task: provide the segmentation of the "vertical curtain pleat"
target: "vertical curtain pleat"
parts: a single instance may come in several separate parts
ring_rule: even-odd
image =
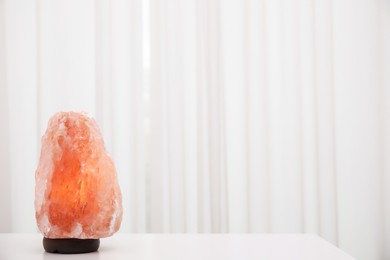
[[[334,61],[333,42],[333,34],[332,5],[330,1],[317,0],[313,2],[314,14],[315,37],[314,40],[314,76],[316,108],[315,106],[317,124],[318,138],[318,147],[316,152],[318,157],[318,180],[319,198],[318,202],[319,206],[319,233],[326,239],[336,244],[338,243],[337,234],[337,190],[335,156],[335,148],[334,95],[334,84],[333,65]]]
[[[383,172],[382,157],[381,120],[380,116],[379,59],[379,12],[378,2],[363,1],[354,1],[354,11],[350,12],[351,5],[349,1],[333,1],[333,7],[334,75],[336,159],[337,178],[338,224],[339,245],[347,251],[363,259],[378,259],[382,257],[383,247],[383,199],[382,180]]]
[[[113,139],[112,119],[113,113],[113,99],[111,90],[113,85],[112,71],[113,60],[112,56],[113,52],[113,38],[112,25],[113,21],[112,12],[112,2],[105,0],[97,0],[94,4],[93,8],[94,12],[93,20],[95,23],[93,29],[95,40],[89,49],[95,50],[94,54],[95,70],[94,72],[96,88],[95,96],[96,108],[95,106],[96,119],[101,128],[107,149],[111,152],[114,150],[112,139]]]
[[[9,138],[9,112],[8,95],[7,72],[7,60],[6,37],[6,1],[0,1],[0,120],[1,124],[0,131],[0,165],[1,169],[0,178],[0,190],[2,191],[2,195],[0,198],[0,212],[4,213],[0,222],[0,231],[5,232],[12,232],[12,226],[11,207],[12,203],[11,196],[11,180],[10,169]]]
[[[279,1],[266,1],[266,13],[265,13],[267,37],[266,38],[267,52],[266,56],[267,66],[267,77],[268,91],[267,95],[268,103],[267,114],[269,121],[268,127],[269,135],[269,185],[270,207],[270,232],[280,232],[288,230],[288,219],[283,216],[288,215],[286,206],[288,202],[285,193],[284,186],[288,185],[284,177],[283,144],[284,144],[283,135],[283,104],[282,100],[283,94],[283,80],[285,70],[283,60],[283,43],[284,39],[283,30],[283,22],[282,3]]]
[[[210,162],[210,156],[209,145],[210,137],[208,133],[209,126],[211,122],[209,118],[209,102],[208,89],[211,88],[209,75],[211,63],[210,60],[210,42],[208,37],[211,33],[210,18],[216,17],[216,9],[211,7],[217,2],[201,0],[202,1],[196,1],[196,49],[196,68],[197,98],[196,102],[197,108],[197,146],[198,170],[197,172],[198,178],[197,182],[198,186],[197,190],[198,194],[198,228],[200,232],[209,232],[212,230],[211,223],[211,202],[210,198],[211,194],[211,189],[209,175],[211,170],[209,166]]]
[[[164,63],[166,76],[165,80],[162,84],[165,97],[165,109],[163,109],[163,113],[165,112],[166,119],[165,123],[167,124],[164,132],[165,138],[165,144],[167,170],[169,186],[167,191],[167,195],[169,199],[169,206],[170,218],[169,222],[170,232],[178,232],[185,230],[184,185],[184,177],[186,173],[184,169],[184,134],[185,130],[184,119],[185,112],[183,99],[185,86],[183,80],[183,76],[184,64],[188,63],[183,58],[183,33],[181,25],[181,8],[182,4],[178,1],[168,1],[163,7],[163,17],[166,18],[165,26],[166,34],[163,40],[166,43],[164,51]]]
[[[100,63],[106,71],[111,71],[111,84],[108,88],[111,94],[112,102],[111,106],[112,112],[111,118],[112,134],[112,155],[116,163],[119,182],[122,190],[124,213],[129,218],[124,218],[121,229],[124,232],[145,232],[147,228],[147,183],[145,166],[145,118],[146,114],[145,107],[145,97],[143,77],[143,73],[142,10],[141,1],[133,1],[118,0],[109,2],[111,11],[110,15],[111,19],[110,37],[111,41],[111,57],[110,68],[104,63]]]
[[[137,134],[137,129],[143,126],[143,122],[139,120],[135,121],[138,109],[143,109],[137,104],[143,101],[143,93],[132,93],[134,89],[137,89],[140,82],[133,75],[138,74],[137,67],[132,66],[133,60],[139,64],[139,57],[134,55],[133,50],[142,50],[132,42],[132,33],[136,33],[132,29],[132,20],[135,12],[130,15],[127,13],[132,12],[133,8],[130,1],[105,1],[110,7],[105,6],[97,7],[103,11],[108,12],[107,16],[111,17],[110,28],[107,28],[107,34],[102,37],[111,41],[106,51],[111,51],[111,60],[106,62],[102,59],[96,64],[101,66],[101,74],[106,71],[111,72],[110,78],[111,80],[107,88],[110,92],[112,103],[110,108],[112,113],[110,118],[111,122],[112,130],[115,134],[111,135],[112,155],[115,160],[118,174],[118,178],[122,191],[124,215],[130,216],[124,219],[121,228],[125,232],[135,232],[144,229],[142,223],[137,223],[139,211],[135,212],[137,195],[136,192],[137,183],[135,173],[139,168],[137,164],[142,163],[142,149],[135,153],[133,148],[136,144],[133,139],[139,137],[141,141],[144,136]],[[103,111],[107,109],[102,92],[104,80],[96,85],[101,87],[100,92],[97,98],[102,99],[98,111],[103,124],[107,122],[104,117]],[[100,19],[96,16],[96,21],[104,22],[104,19]],[[97,38],[97,47],[101,42],[101,38]],[[140,102],[134,103],[134,95]],[[139,177],[142,178],[142,171],[139,171]],[[99,30],[99,24],[96,24],[96,29]],[[140,160],[133,160],[137,156]],[[97,5],[101,5],[101,2],[96,2]],[[140,187],[144,187],[143,182]]]
[[[228,207],[229,222],[228,227],[229,232],[248,232],[248,199],[247,186],[248,182],[247,157],[248,138],[247,127],[247,88],[245,58],[245,25],[246,7],[239,1],[229,1],[227,2],[220,2],[219,8],[220,12],[220,35],[221,39],[220,48],[220,62],[221,66],[220,81],[221,87],[224,92],[224,96],[215,96],[215,98],[224,98],[225,125],[223,130],[226,135],[226,173],[227,177]]]
[[[305,232],[320,233],[319,203],[318,158],[318,139],[317,102],[317,86],[315,83],[315,37],[314,2],[310,0],[301,0],[297,11],[299,14],[299,37],[300,69],[299,73],[301,98],[300,102],[301,122],[301,143],[302,154],[301,161],[302,165],[303,219],[303,229]]]
[[[383,112],[382,114],[383,118],[383,133],[384,141],[383,146],[384,156],[383,160],[384,160],[383,190],[384,199],[383,203],[384,207],[384,242],[383,240],[384,248],[384,259],[390,259],[390,246],[386,246],[390,244],[390,166],[390,135],[389,137],[390,129],[390,86],[390,48],[387,47],[390,46],[390,26],[385,26],[390,24],[390,1],[380,1],[380,34],[380,50],[382,54],[380,58],[381,69],[380,72],[380,77],[382,90],[381,94],[383,95],[381,101]]]
[[[183,176],[184,216],[185,220],[184,227],[184,232],[198,232],[198,172],[198,147],[197,130],[198,126],[197,113],[197,70],[196,25],[196,1],[188,1],[184,4],[180,1],[180,16],[182,22],[178,23],[181,37],[181,52],[182,56],[180,64],[181,72],[180,83],[183,89],[183,96],[181,103],[183,110],[182,128],[186,130],[183,133],[183,140],[184,144],[183,151]]]
[[[150,38],[151,46],[150,98],[151,108],[150,119],[151,117],[150,128],[150,146],[149,151],[151,160],[154,162],[150,164],[151,194],[150,193],[151,212],[150,221],[151,229],[157,232],[170,232],[171,229],[170,212],[171,207],[169,193],[170,184],[169,167],[169,157],[167,129],[168,124],[167,111],[167,98],[169,94],[167,88],[167,71],[169,68],[167,62],[167,41],[166,37],[167,31],[166,10],[165,2],[151,0],[150,3],[151,34]]]
[[[270,208],[269,179],[269,142],[268,144],[269,135],[268,120],[268,100],[267,96],[268,92],[267,79],[266,53],[267,49],[266,40],[267,35],[265,14],[266,10],[266,1],[248,0],[246,7],[246,12],[245,61],[247,82],[247,127],[248,175],[248,204],[249,232],[270,232],[270,221],[269,212]]]
[[[282,141],[280,149],[282,166],[281,176],[281,181],[277,183],[279,192],[283,197],[281,204],[281,211],[276,213],[280,216],[290,216],[284,219],[281,227],[286,231],[291,232],[303,232],[303,214],[304,210],[303,205],[302,148],[302,140],[304,137],[302,134],[301,101],[302,97],[301,86],[300,63],[299,34],[300,36],[299,19],[299,6],[290,1],[282,1],[281,13],[282,17],[282,54],[283,74],[280,100],[281,100],[281,123],[280,127]]]
[[[199,90],[198,101],[198,117],[200,145],[199,147],[200,157],[199,162],[201,167],[198,172],[199,176],[199,197],[201,201],[199,205],[201,230],[204,232],[215,232],[228,231],[230,217],[228,201],[228,178],[226,168],[226,133],[224,111],[225,113],[225,102],[224,98],[225,94],[222,84],[220,51],[221,47],[220,22],[220,6],[219,1],[199,1],[197,11],[198,29],[197,33],[198,41],[197,57],[199,57],[197,64],[198,82],[197,86]]]

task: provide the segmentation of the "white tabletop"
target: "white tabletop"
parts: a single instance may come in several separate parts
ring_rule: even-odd
[[[133,260],[146,259],[150,260],[155,259],[163,260],[167,259],[171,260],[176,259],[184,260],[195,259],[242,259],[249,260],[253,259],[282,260],[350,260],[354,259],[317,235],[305,234],[117,234],[109,238],[101,239],[99,251],[93,253],[73,255],[65,255],[45,253],[42,244],[42,236],[38,234],[0,234],[0,259],[27,259],[31,260],[40,259],[48,260],[57,259],[95,259],[104,260],[129,259]]]

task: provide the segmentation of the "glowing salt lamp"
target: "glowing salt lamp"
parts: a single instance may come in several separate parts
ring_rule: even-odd
[[[40,159],[35,175],[36,182],[35,193],[35,206],[37,226],[44,237],[43,244],[45,251],[53,253],[84,253],[96,251],[99,247],[100,241],[99,239],[113,235],[120,227],[122,216],[122,202],[120,189],[117,181],[114,163],[105,149],[102,136],[95,121],[85,113],[67,112],[61,112],[56,114],[50,119],[46,132],[42,138],[42,145]]]

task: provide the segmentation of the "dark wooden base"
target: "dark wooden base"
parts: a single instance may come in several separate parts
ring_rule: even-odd
[[[52,253],[67,254],[76,254],[94,252],[98,250],[100,243],[100,239],[72,239],[74,238],[66,239],[54,239],[43,237],[43,246],[46,252]]]

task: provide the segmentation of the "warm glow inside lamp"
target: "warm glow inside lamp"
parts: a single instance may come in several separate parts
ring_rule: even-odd
[[[103,139],[95,120],[85,113],[67,112],[61,112],[54,115],[49,121],[47,129],[42,139],[42,145],[40,159],[35,175],[36,180],[35,195],[35,203],[36,219],[40,232],[44,235],[43,244],[45,251],[53,253],[84,253],[96,251],[99,247],[100,241],[99,239],[113,235],[120,227],[122,216],[122,201],[120,189],[117,180],[115,166],[105,148]]]

